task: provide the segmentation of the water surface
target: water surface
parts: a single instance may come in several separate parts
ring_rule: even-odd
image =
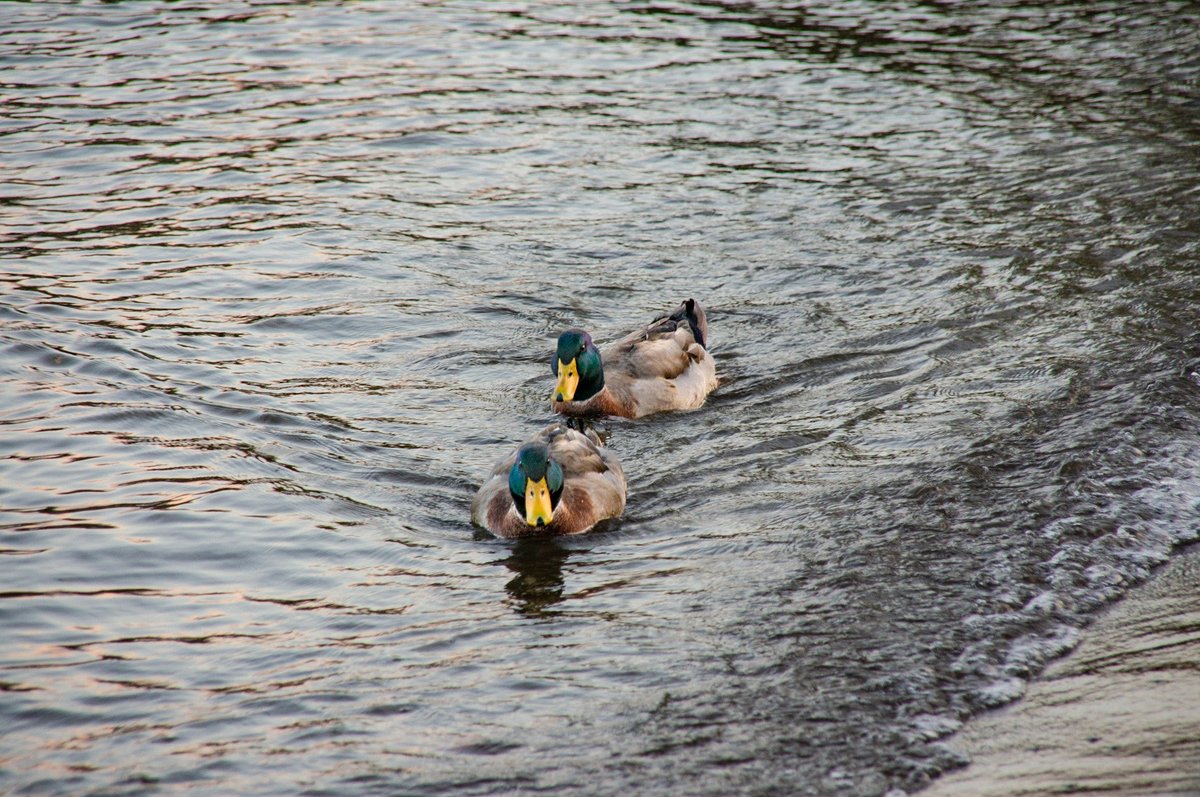
[[[878,795],[913,791],[962,760],[943,741],[977,712],[1014,699],[1047,660],[1070,649],[1089,618],[1199,533],[1197,284],[1200,73],[1196,8],[1184,3],[927,4],[241,3],[88,2],[0,6],[0,158],[5,164],[0,206],[0,599],[0,788],[24,794],[755,794]],[[630,478],[627,514],[595,534],[567,540],[498,541],[468,525],[468,500],[495,461],[548,419],[549,359],[558,330],[580,324],[607,341],[688,296],[706,304],[722,386],[698,413],[599,425]]]

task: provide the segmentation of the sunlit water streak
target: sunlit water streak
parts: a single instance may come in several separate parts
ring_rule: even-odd
[[[873,794],[914,789],[959,759],[940,742],[978,710],[1014,699],[1045,660],[1070,648],[1087,619],[1197,533],[1196,144],[1195,10],[1184,4],[959,6],[493,5],[11,4],[0,10],[2,200],[0,575],[0,785],[24,793],[404,793]],[[569,324],[608,340],[688,295],[708,305],[722,387],[699,413],[599,425],[631,478],[626,516],[584,539],[501,543],[467,525],[467,501],[496,458],[546,420],[551,342]]]

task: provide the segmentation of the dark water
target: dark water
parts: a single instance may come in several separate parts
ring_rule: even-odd
[[[0,791],[17,794],[901,794],[961,762],[943,740],[979,710],[1016,698],[1045,661],[1069,649],[1090,617],[1200,532],[1200,340],[1194,331],[1200,283],[1200,11],[1191,3],[800,4],[699,3],[183,3],[0,4],[0,400]],[[547,419],[551,341],[568,324],[609,339],[692,294],[707,304],[722,387],[699,413],[602,425],[631,480],[627,515],[600,533],[566,541],[499,542],[469,527],[468,500],[496,458]]]

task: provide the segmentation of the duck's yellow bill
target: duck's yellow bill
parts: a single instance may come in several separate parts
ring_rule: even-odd
[[[572,359],[569,363],[564,363],[560,360],[558,364],[558,379],[554,394],[554,401],[572,401],[579,383],[579,374],[576,360]]]
[[[547,525],[552,521],[553,510],[547,481],[544,477],[537,481],[526,479],[525,500],[526,522],[531,526]]]

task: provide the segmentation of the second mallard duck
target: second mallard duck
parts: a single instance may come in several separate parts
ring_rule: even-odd
[[[557,382],[552,398],[552,410],[569,416],[582,417],[608,415],[636,418],[662,411],[695,409],[703,405],[707,396],[718,384],[714,361],[708,351],[708,328],[705,313],[699,302],[689,298],[673,311],[601,350],[596,347],[588,333],[580,329],[568,329],[559,337],[553,367]]]
[[[547,426],[498,463],[473,500],[471,508],[472,521],[500,537],[513,538],[539,534],[577,534],[588,530],[600,521],[620,515],[625,505],[626,480],[616,456],[601,445],[594,433],[583,433],[557,423]]]

